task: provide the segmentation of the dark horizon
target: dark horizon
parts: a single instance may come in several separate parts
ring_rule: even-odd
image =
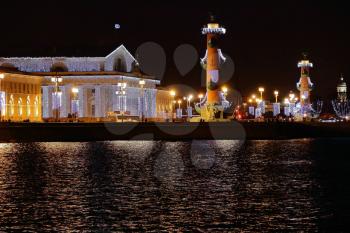
[[[295,85],[299,78],[298,62],[303,52],[307,52],[315,66],[311,73],[311,79],[315,83],[314,98],[331,99],[334,95],[341,72],[348,82],[350,73],[346,57],[349,53],[349,16],[343,3],[296,3],[292,2],[276,4],[270,3],[237,3],[234,8],[231,3],[217,2],[216,8],[201,6],[198,2],[191,3],[163,4],[155,2],[124,5],[119,3],[100,3],[96,1],[71,3],[63,1],[54,1],[50,3],[6,3],[0,16],[3,23],[0,50],[0,57],[76,56],[105,56],[122,43],[133,55],[141,44],[150,41],[157,43],[163,47],[167,56],[167,66],[162,85],[184,84],[199,89],[201,82],[201,68],[198,61],[194,69],[183,78],[176,68],[173,59],[173,53],[180,44],[192,44],[201,58],[205,54],[205,37],[200,34],[201,27],[208,22],[209,12],[213,12],[221,23],[227,28],[228,32],[222,39],[221,49],[233,59],[235,64],[235,74],[227,84],[237,89],[245,96],[255,92],[258,86],[263,85],[266,89],[266,94],[271,100],[273,90],[278,88],[284,96],[291,90],[297,91]],[[122,26],[118,31],[113,28],[117,22]]]

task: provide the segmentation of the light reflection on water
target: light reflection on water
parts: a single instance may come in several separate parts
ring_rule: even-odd
[[[350,204],[346,198],[349,187],[341,194],[332,192],[331,185],[335,180],[326,176],[324,172],[333,172],[345,163],[350,164],[348,158],[329,168],[329,154],[346,145],[347,141],[293,140],[291,141],[251,141],[247,142],[231,141],[160,142],[143,141],[133,142],[57,143],[0,144],[0,231],[22,230],[33,231],[124,231],[129,230],[156,231],[236,231],[257,232],[273,230],[282,231],[322,231],[336,228],[342,230],[342,218],[350,212],[331,202],[335,197],[344,199],[342,204]],[[340,180],[340,185],[348,184],[345,180]],[[338,226],[333,223],[338,220]]]

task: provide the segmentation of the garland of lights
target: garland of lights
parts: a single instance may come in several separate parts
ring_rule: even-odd
[[[342,101],[333,100],[332,103],[333,108],[336,114],[339,118],[346,118],[350,117],[350,101],[346,101],[340,102]]]
[[[90,57],[82,58],[71,58],[63,57],[61,58],[10,58],[0,59],[0,65],[4,65],[16,67],[19,71],[28,72],[51,72],[52,67],[59,66],[63,66],[63,68],[67,68],[68,71],[75,72],[85,72],[100,71],[102,68],[101,64],[103,63],[103,60],[98,58],[88,58]]]

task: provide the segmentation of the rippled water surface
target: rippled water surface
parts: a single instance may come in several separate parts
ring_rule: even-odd
[[[0,144],[0,231],[100,231],[110,232],[127,231],[187,231],[206,232],[210,231],[239,232],[293,231],[298,232],[346,232],[350,214],[350,160],[346,150],[349,146],[350,140],[332,140],[253,141],[244,142],[236,141],[151,142],[50,143]]]

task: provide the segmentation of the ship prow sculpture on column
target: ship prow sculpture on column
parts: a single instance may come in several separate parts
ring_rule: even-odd
[[[315,85],[311,82],[310,73],[310,69],[314,66],[308,58],[307,53],[302,53],[303,59],[298,63],[298,67],[301,71],[301,75],[298,83],[297,84],[297,88],[300,93],[300,101],[296,106],[295,111],[293,115],[295,116],[297,120],[316,118],[320,115],[323,105],[323,101],[316,101],[315,103],[311,102],[311,93]]]
[[[228,109],[231,105],[226,99],[225,93],[224,93],[219,89],[220,71],[220,67],[226,60],[219,48],[219,39],[221,36],[226,34],[226,29],[216,22],[215,18],[211,15],[211,22],[202,29],[202,34],[207,36],[207,50],[205,56],[201,61],[201,65],[206,71],[206,94],[201,102],[195,105],[197,112],[201,114],[199,119],[192,119],[195,121],[199,120],[203,120],[208,122],[213,121],[225,121],[224,116],[224,111]]]

